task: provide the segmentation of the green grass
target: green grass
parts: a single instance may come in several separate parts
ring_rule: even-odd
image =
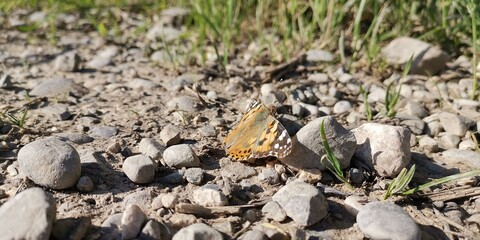
[[[19,127],[19,128],[24,129],[27,117],[28,111],[28,109],[26,109],[20,112],[16,115],[12,113],[8,112],[0,112],[0,118],[4,120],[6,120],[12,124]]]
[[[342,169],[338,160],[333,153],[333,152],[330,147],[325,133],[324,119],[321,124],[320,129],[322,144],[324,148],[326,153],[326,157],[322,157],[320,160],[322,164],[323,165],[339,180],[345,184],[348,188],[353,190],[354,188],[348,181],[344,174]],[[325,162],[325,159],[327,159],[328,163]]]
[[[342,44],[340,54],[347,68],[354,72],[365,67],[372,69],[379,67],[379,54],[381,47],[396,37],[406,35],[439,45],[453,55],[465,54],[473,57],[476,64],[477,42],[476,26],[480,14],[475,0],[451,0],[429,1],[416,0],[394,1],[366,0],[351,1],[345,0],[332,1],[322,0],[293,0],[289,1],[267,0],[246,0],[242,1],[226,0],[207,0],[201,1],[185,0],[161,1],[145,0],[130,1],[124,0],[85,0],[73,1],[51,0],[46,1],[30,0],[0,1],[0,11],[8,14],[18,8],[37,10],[41,9],[49,13],[47,29],[38,29],[45,26],[23,25],[20,30],[31,32],[46,31],[48,37],[54,45],[59,31],[53,19],[61,13],[77,13],[82,17],[90,20],[91,27],[97,31],[99,35],[113,41],[121,41],[122,34],[119,29],[119,23],[122,19],[120,12],[124,11],[142,15],[148,24],[164,9],[173,6],[182,6],[192,10],[187,25],[188,34],[192,46],[190,50],[198,52],[201,57],[201,63],[206,61],[207,46],[214,49],[218,62],[224,70],[240,43],[248,43],[254,41],[261,45],[256,57],[265,52],[273,63],[285,61],[303,49],[322,48],[334,51]],[[477,93],[478,85],[474,71],[475,86],[472,95]],[[185,44],[184,40],[175,44]]]
[[[364,107],[365,115],[368,121],[371,121],[373,118],[372,109],[371,111],[371,106],[369,105],[368,98],[368,93],[364,91],[363,84],[359,84],[360,92],[360,93],[363,97],[363,101]]]
[[[390,118],[394,117],[396,114],[396,106],[400,97],[401,90],[404,80],[405,82],[406,77],[410,71],[411,66],[412,64],[413,56],[411,56],[407,63],[406,63],[404,68],[402,77],[399,81],[399,85],[395,88],[393,82],[388,85],[387,88],[385,98],[385,108],[386,116]]]
[[[404,167],[401,171],[392,181],[389,185],[386,192],[385,193],[383,199],[385,200],[389,198],[391,196],[405,191],[413,177],[415,172],[415,165],[414,165],[407,171]]]
[[[473,56],[472,56],[473,78],[473,84],[472,88],[471,97],[472,100],[476,100],[478,96],[478,89],[477,68],[477,35],[476,26],[478,21],[480,20],[477,15],[479,10],[475,1],[476,0],[471,0],[467,6],[467,10],[471,19],[472,37],[472,48],[473,48],[472,52]]]
[[[388,199],[391,196],[397,194],[405,196],[411,195],[416,193],[420,191],[437,185],[449,183],[457,181],[465,178],[469,178],[473,177],[480,176],[480,169],[470,171],[463,173],[456,174],[433,180],[426,183],[410,189],[408,189],[408,185],[412,179],[415,171],[415,164],[408,171],[404,168],[397,177],[393,179],[393,180],[388,187],[386,192],[384,195],[384,200]]]

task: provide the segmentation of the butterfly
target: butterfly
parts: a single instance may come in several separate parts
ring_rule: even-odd
[[[234,159],[244,161],[250,161],[253,159],[271,156],[282,158],[286,156],[290,153],[292,146],[292,141],[287,131],[277,119],[273,116],[273,112],[262,103],[259,101],[253,101],[249,106],[246,113],[243,116],[237,126],[233,128],[224,140],[228,156]]]

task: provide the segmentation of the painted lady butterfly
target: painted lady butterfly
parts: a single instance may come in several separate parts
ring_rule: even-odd
[[[241,119],[237,126],[233,128],[224,140],[226,147],[228,156],[238,160],[244,161],[271,156],[282,158],[286,156],[290,153],[292,145],[291,139],[288,133],[278,120],[274,117],[272,112],[262,103],[258,101],[253,101],[249,106],[246,113]]]

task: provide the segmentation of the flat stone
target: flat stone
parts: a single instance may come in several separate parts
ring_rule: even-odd
[[[228,204],[228,201],[226,196],[220,191],[216,185],[214,185],[208,184],[210,185],[205,185],[197,189],[193,192],[193,201],[198,204],[202,206],[208,207],[217,206],[224,206]]]
[[[233,162],[221,159],[223,160],[220,161],[221,169],[220,167],[221,175],[227,177],[234,182],[239,182],[240,180],[248,178],[257,174],[254,168],[238,162]],[[226,163],[223,161],[227,161]]]
[[[344,128],[330,116],[318,118],[312,121],[299,130],[296,135],[292,139],[292,152],[284,158],[280,159],[279,160],[286,164],[299,169],[310,169],[317,168],[322,170],[326,168],[320,161],[321,158],[325,153],[322,143],[320,132],[320,126],[323,120],[325,120],[325,130],[326,138],[329,139],[329,145],[335,155],[339,161],[342,169],[347,167],[350,165],[350,161],[355,151],[356,145],[355,135],[350,131]]]
[[[123,213],[118,213],[111,215],[102,223],[101,228],[102,235],[106,237],[106,236],[110,237],[107,239],[118,239],[122,237],[120,231],[121,221]]]
[[[72,142],[76,144],[82,144],[89,143],[94,141],[94,138],[91,137],[85,134],[73,133],[59,133],[55,135],[54,136],[58,138],[62,141],[68,141]]]
[[[41,239],[45,240],[49,239],[56,214],[56,205],[54,197],[40,188],[31,188],[21,192],[14,197],[3,204],[0,208],[0,230],[3,239]]]
[[[213,137],[217,136],[217,132],[215,128],[211,125],[207,125],[199,128],[198,130],[203,136],[208,137]]]
[[[176,28],[165,26],[162,25],[164,24],[157,24],[150,28],[148,32],[146,34],[146,39],[150,40],[155,41],[159,40],[169,42],[174,40],[180,37],[183,32],[183,31]]]
[[[410,73],[414,74],[431,75],[437,74],[440,70],[444,69],[450,58],[449,56],[438,48],[434,47],[430,44],[413,38],[405,37],[400,37],[395,39],[382,49],[381,52],[387,62],[394,65],[398,64],[402,65],[408,62],[408,61],[413,54],[412,64]]]
[[[168,166],[176,168],[189,167],[196,167],[200,166],[200,161],[198,157],[188,144],[181,144],[177,145],[171,146],[165,150],[163,154],[163,158],[165,162]]]
[[[404,209],[390,202],[382,201],[377,202],[372,202],[367,204],[361,208],[356,218],[358,226],[365,236],[372,239],[394,239],[417,240],[421,239],[421,231],[415,222]],[[388,218],[388,222],[384,220]]]
[[[155,165],[151,158],[145,155],[141,154],[126,158],[123,164],[122,169],[127,176],[130,180],[136,183],[149,183],[154,180],[155,172]]]
[[[46,107],[40,109],[40,110],[44,115],[55,118],[56,120],[63,121],[68,120],[72,115],[68,110],[66,104],[53,104],[55,105],[50,105]]]
[[[360,126],[352,130],[355,135],[357,142],[357,147],[355,153],[355,157],[377,171],[381,176],[394,177],[405,167],[410,163],[411,154],[410,149],[410,131],[406,128],[375,123],[365,123]]]
[[[417,117],[420,118],[424,118],[428,115],[426,110],[424,106],[419,102],[413,101],[408,101],[403,108],[402,111],[403,112],[408,115],[412,115]]]
[[[166,104],[167,108],[171,110],[177,110],[182,111],[189,112],[191,113],[196,112],[202,109],[202,106],[198,99],[192,97],[186,96],[179,96],[173,98],[169,101]]]
[[[63,95],[68,94],[68,92],[72,90],[74,82],[70,79],[60,77],[56,77],[51,79],[43,81],[39,85],[32,89],[29,93],[30,96],[44,97],[53,96]]]
[[[301,181],[297,180],[289,183],[279,190],[273,195],[272,200],[277,202],[289,217],[293,219],[298,224],[302,226],[310,226],[323,219],[328,215],[328,205],[326,199],[318,189],[311,185]]]
[[[127,195],[123,198],[122,204],[125,208],[129,205],[134,205],[138,206],[145,212],[149,211],[149,206],[150,206],[153,199],[153,195],[152,190],[148,189],[144,189],[146,190],[142,190],[131,193]]]
[[[154,88],[160,85],[152,81],[147,79],[137,78],[133,78],[132,80],[128,81],[127,86],[132,89],[142,89],[146,90]]]
[[[315,81],[313,82],[320,83],[328,83],[330,80],[327,74],[325,73],[313,73],[309,75],[308,76],[308,80]]]
[[[465,167],[462,169],[469,169],[467,170],[475,169],[479,169],[480,167],[480,153],[479,153],[475,151],[467,150],[452,149],[444,151],[440,154],[441,158],[440,158],[447,166],[451,167],[455,165],[462,165]]]
[[[182,184],[184,181],[184,171],[180,170],[175,170],[173,173],[169,174],[168,175],[161,178],[160,177],[160,182],[168,184]]]
[[[109,46],[100,51],[93,59],[86,63],[86,66],[90,68],[99,69],[111,64],[113,62],[113,58],[118,54],[119,48],[115,46]]]
[[[39,185],[55,189],[64,189],[72,187],[76,185],[80,177],[81,171],[80,157],[77,151],[69,144],[54,138],[45,138],[29,143],[19,150],[18,159],[20,172]]]
[[[221,233],[207,225],[203,223],[197,223],[181,229],[173,236],[172,240],[223,240],[223,237]]]
[[[114,136],[118,133],[118,129],[114,127],[107,126],[101,125],[96,125],[90,130],[89,135],[90,136],[94,138],[110,138]]]
[[[312,63],[325,62],[330,62],[334,60],[334,56],[328,51],[322,50],[313,49],[306,52],[306,59],[307,61]]]

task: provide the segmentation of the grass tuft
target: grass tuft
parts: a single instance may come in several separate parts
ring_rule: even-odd
[[[321,158],[321,163],[332,172],[336,178],[345,184],[349,188],[353,190],[354,188],[348,181],[344,174],[342,169],[338,160],[333,153],[333,152],[330,147],[326,138],[325,129],[324,123],[325,119],[321,122],[320,131],[322,140],[322,144],[324,148],[326,153],[326,158],[325,156]],[[325,163],[325,159],[327,159],[329,163]]]
[[[398,88],[394,89],[393,83],[390,83],[387,87],[385,98],[386,115],[390,118],[394,117],[396,114],[396,106],[400,97],[400,94],[403,83],[406,78],[406,77],[410,71],[411,65],[412,65],[413,55],[412,55],[406,64],[403,71],[402,78],[398,81],[400,82]]]

